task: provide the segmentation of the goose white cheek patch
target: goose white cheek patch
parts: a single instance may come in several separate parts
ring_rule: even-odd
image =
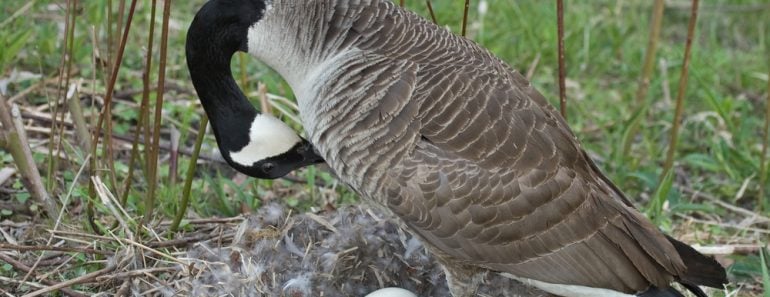
[[[248,144],[239,151],[230,151],[230,158],[235,162],[244,166],[251,166],[256,162],[285,153],[302,140],[296,132],[283,122],[272,116],[263,114],[258,114],[252,122],[249,132],[250,139]]]

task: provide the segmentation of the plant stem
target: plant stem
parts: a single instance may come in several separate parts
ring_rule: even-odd
[[[176,216],[171,225],[170,229],[172,234],[177,231],[181,221],[184,217],[189,204],[189,200],[191,193],[192,182],[194,178],[198,159],[208,123],[208,118],[204,115],[201,120],[200,127],[199,127],[195,145],[190,161],[184,183],[182,197]]]
[[[83,112],[82,106],[80,101],[79,96],[76,91],[75,95],[67,100],[68,106],[73,122],[75,129],[78,144],[80,148],[83,152],[87,152],[91,151],[91,143],[90,132],[85,118]]]
[[[461,36],[466,36],[466,32],[468,19],[468,15],[470,6],[470,0],[465,0],[463,16],[461,32]]]
[[[151,86],[150,85],[150,77],[152,69],[152,62],[154,38],[156,9],[157,5],[157,0],[152,0],[151,4],[150,23],[144,69],[142,75],[143,88],[142,93],[142,98],[139,109],[139,118],[136,127],[131,149],[128,173],[124,185],[124,190],[120,199],[121,206],[125,206],[132,184],[134,169],[134,165],[138,156],[139,137],[144,131],[144,140],[149,139],[148,127],[145,123],[149,121],[149,98]],[[142,165],[146,172],[148,166],[144,161]],[[144,148],[147,150],[147,146]]]
[[[160,134],[160,130],[162,118],[162,110],[164,97],[165,83],[165,76],[168,48],[168,38],[169,24],[171,4],[171,0],[164,1],[163,20],[161,32],[161,42],[157,92],[156,99],[154,125],[153,140],[149,162],[148,187],[148,192],[145,198],[145,214],[140,224],[140,228],[147,223],[152,216],[155,200],[155,194],[157,187],[157,174]]]
[[[768,146],[770,139],[770,69],[768,72],[768,91],[766,103],[764,131],[763,135],[760,159],[760,175],[759,186],[758,201],[757,205],[760,213],[767,210],[767,201],[765,194],[767,179],[767,156]],[[768,47],[767,52],[770,53],[770,47]]]
[[[96,152],[99,142],[101,129],[106,116],[111,116],[111,104],[118,75],[119,70],[121,66],[125,49],[133,18],[136,6],[137,0],[132,0],[126,24],[117,53],[116,59],[111,68],[111,72],[105,96],[103,109],[100,113],[96,124],[92,143],[91,158],[89,164],[89,174],[93,177],[97,175],[97,157]],[[89,197],[91,197],[87,206],[87,212],[90,224],[92,227],[97,227],[93,220],[94,214],[92,201],[96,199],[96,192],[94,182],[89,182]],[[94,232],[99,230],[94,228]]]
[[[566,121],[567,117],[567,113],[566,108],[567,108],[566,89],[566,75],[565,56],[564,33],[564,22],[563,18],[564,10],[564,5],[563,0],[557,0],[557,17],[558,51],[559,77],[559,87],[560,109],[561,114]]]
[[[21,117],[20,112],[15,105],[10,111],[5,98],[0,94],[0,123],[2,123],[4,132],[5,144],[15,163],[22,177],[22,182],[34,200],[41,205],[50,218],[55,218],[59,211],[57,204],[51,197],[46,190],[41,176],[33,157],[24,128]]]
[[[426,0],[427,10],[428,8],[429,13],[434,24],[438,24],[437,18],[434,12],[432,5],[431,0]]]
[[[636,113],[644,108],[646,98],[648,93],[650,82],[650,78],[655,64],[655,60],[657,49],[657,45],[659,38],[665,4],[665,0],[655,0],[653,8],[653,13],[650,26],[650,32],[646,49],[642,73],[636,94]],[[639,121],[632,121],[629,128],[628,137],[623,139],[622,157],[627,157],[630,151],[632,141],[639,129]]]
[[[678,139],[683,113],[684,97],[686,90],[688,79],[688,73],[691,56],[692,43],[695,33],[697,21],[699,0],[692,0],[691,16],[689,21],[684,58],[678,88],[675,113],[666,160],[664,164],[663,172],[661,175],[661,179],[671,170],[673,166]]]

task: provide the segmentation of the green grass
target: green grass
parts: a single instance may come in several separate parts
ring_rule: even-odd
[[[628,156],[621,154],[623,141],[634,114],[635,96],[647,41],[652,1],[567,1],[565,16],[569,123],[586,148],[603,169],[641,208],[651,203],[663,213],[657,219],[662,229],[680,235],[700,234],[688,242],[717,243],[746,243],[767,242],[767,236],[738,228],[687,223],[688,230],[679,229],[684,216],[715,222],[736,224],[744,218],[688,193],[703,192],[720,200],[750,210],[758,210],[760,139],[767,88],[769,8],[740,9],[763,2],[758,0],[715,0],[702,4],[692,58],[676,164],[671,187],[658,190],[673,114],[673,107],[683,55],[689,12],[686,1],[674,1],[665,11],[657,60],[666,62],[655,66],[644,113],[637,114],[641,129]],[[477,0],[472,5],[468,35],[523,73],[538,59],[531,82],[554,104],[558,104],[555,2],[528,0],[489,0],[486,14],[479,14]],[[234,178],[234,171],[220,164],[205,162],[199,165],[191,189],[192,200],[189,212],[201,217],[230,216],[261,206],[266,199],[280,199],[300,211],[358,202],[356,195],[335,181],[333,175],[317,167],[298,171],[296,178],[310,182],[271,181]],[[29,71],[50,79],[57,75],[61,60],[66,1],[35,1],[29,9],[10,19],[28,1],[6,0],[0,11],[0,78],[6,78],[14,71]],[[192,148],[202,113],[192,90],[184,58],[185,29],[204,0],[174,1],[169,42],[167,81],[179,87],[167,93],[162,128],[180,130],[181,147]],[[97,111],[91,104],[91,89],[102,98],[106,88],[107,71],[91,62],[96,45],[105,61],[108,57],[106,1],[80,1],[72,61],[77,73],[70,81],[82,80],[81,97],[89,116]],[[143,65],[150,20],[150,0],[139,1],[116,91],[141,90]],[[73,137],[63,138],[63,151],[70,161],[60,160],[51,180],[55,196],[62,197],[73,184],[76,206],[88,197],[87,179],[74,180],[88,153],[79,150]],[[257,84],[263,82],[271,94],[293,98],[290,88],[274,71],[248,57],[232,60],[235,78],[248,77],[245,89],[258,107]],[[148,182],[145,178],[144,153],[136,164],[129,164],[126,143],[122,142],[116,153],[115,174],[120,185],[128,178],[134,179],[126,208],[131,215],[144,215],[144,200]],[[190,159],[180,154],[177,183],[170,182],[166,151],[161,153],[155,219],[173,219]],[[112,112],[115,135],[132,137],[138,118],[141,93],[117,100]],[[432,1],[439,23],[459,33],[462,17],[462,1]],[[755,262],[758,254],[734,258],[741,271],[731,276],[756,286],[767,273]],[[57,93],[54,84],[34,91],[17,103],[29,109],[52,103]],[[20,193],[0,195],[0,199],[30,204],[18,181],[4,186]],[[8,98],[37,84],[39,78],[8,83]],[[68,212],[63,221],[86,228],[84,213]],[[97,219],[105,226],[112,224],[108,211],[97,201]],[[409,0],[407,7],[428,18],[424,1]],[[123,190],[110,182],[104,164],[98,169],[114,194]],[[202,154],[210,154],[215,145],[212,134],[206,137]],[[0,167],[13,167],[12,160],[5,151],[0,151]],[[39,168],[46,168],[48,155],[43,150],[36,153]],[[24,214],[3,210],[0,217],[20,220]],[[156,38],[160,38],[161,7],[156,16]],[[48,139],[48,134],[31,134],[32,139]],[[159,59],[157,47],[153,51],[155,68]],[[136,169],[134,177],[127,176],[129,166]],[[153,82],[157,80],[157,68],[150,75]],[[91,39],[91,28],[95,29],[96,43]],[[33,122],[36,126],[47,127],[49,123]],[[668,101],[664,88],[671,89]],[[115,10],[120,0],[112,0]],[[289,121],[299,131],[300,124]],[[169,140],[165,131],[161,138]]]

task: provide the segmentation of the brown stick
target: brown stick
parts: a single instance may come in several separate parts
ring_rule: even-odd
[[[13,266],[13,267],[26,273],[30,272],[32,269],[26,265],[4,254],[0,253],[0,260],[1,260]],[[60,290],[63,294],[74,297],[85,297],[89,295],[78,292],[68,288],[61,288]],[[42,279],[41,282],[47,285],[56,287],[57,283],[47,279]]]
[[[438,22],[432,6],[431,0],[426,0],[427,10],[428,8],[429,13],[434,24],[438,24]]]
[[[691,16],[689,21],[687,38],[686,43],[685,54],[681,72],[676,101],[675,117],[673,123],[669,146],[663,172],[661,175],[661,180],[666,176],[673,166],[676,149],[683,112],[683,107],[684,97],[686,90],[688,78],[688,73],[691,55],[692,43],[695,33],[697,21],[699,0],[692,0],[692,5]]]
[[[58,207],[46,190],[39,172],[32,155],[18,108],[14,106],[10,111],[4,96],[0,95],[0,123],[2,123],[8,143],[7,144],[8,150],[11,154],[21,174],[22,182],[29,192],[33,199],[43,206],[49,217],[54,218],[58,213]]]
[[[97,277],[111,272],[118,267],[114,264],[110,264],[110,265],[102,269],[67,281],[52,285],[50,287],[44,288],[22,296],[23,297],[33,297],[38,296],[49,293],[54,291],[63,289],[75,285],[85,283],[90,283],[97,282]]]
[[[564,9],[564,5],[563,0],[557,0],[557,23],[558,45],[558,53],[559,75],[559,87],[560,109],[561,114],[566,121],[567,117],[566,84],[565,48],[564,43],[564,23],[563,19]]]
[[[467,26],[468,16],[470,5],[470,0],[465,0],[464,10],[463,17],[461,33],[461,36],[466,36],[466,30]]]
[[[114,274],[101,276],[96,279],[100,281],[104,281],[116,280],[127,279],[143,276],[148,274],[152,274],[160,272],[168,272],[179,271],[181,268],[177,266],[175,267],[163,267],[149,268],[117,273]]]
[[[158,242],[150,242],[146,245],[151,248],[162,248],[175,247],[186,246],[192,243],[200,242],[208,240],[215,238],[219,236],[219,234],[201,234],[197,235],[184,238]]]
[[[70,98],[67,98],[68,105],[73,124],[75,128],[78,144],[83,151],[87,152],[91,151],[91,142],[90,134],[78,94],[80,90],[76,90],[74,95]],[[59,123],[60,126],[64,126],[64,123]],[[61,128],[63,131],[63,127]]]
[[[52,251],[69,252],[89,254],[97,254],[101,255],[110,256],[114,255],[114,253],[110,251],[99,250],[87,248],[66,247],[48,246],[36,246],[16,245],[10,244],[0,243],[0,250],[4,250],[23,251],[21,252],[30,251]]]

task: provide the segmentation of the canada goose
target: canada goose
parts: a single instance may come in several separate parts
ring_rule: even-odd
[[[277,122],[262,126],[252,124],[255,112],[233,80],[228,65],[235,51],[246,51],[274,69],[284,77],[296,94],[303,125],[315,149],[300,139],[302,151],[291,151],[288,144],[280,146],[293,157],[287,160],[270,159],[274,166],[290,170],[319,159],[297,157],[316,150],[339,178],[376,206],[395,215],[403,227],[419,237],[444,267],[453,297],[472,296],[484,271],[500,272],[554,294],[566,296],[682,296],[669,283],[678,282],[700,296],[706,296],[696,285],[720,288],[727,282],[724,267],[685,244],[663,234],[598,170],[558,112],[522,76],[486,50],[384,0],[211,0],[199,10],[188,31],[187,58],[192,81],[211,121],[220,147],[224,152],[242,152],[237,159],[228,160],[236,169],[257,177],[275,178],[279,172],[268,174],[247,164],[261,164],[263,158],[281,150],[262,153],[258,143],[273,143],[272,137],[285,137],[287,130],[255,131],[280,126]],[[247,143],[255,143],[249,150],[241,150]]]

